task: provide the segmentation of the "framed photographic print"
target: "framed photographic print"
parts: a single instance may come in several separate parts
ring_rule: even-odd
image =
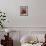
[[[28,6],[20,6],[20,16],[28,16]]]

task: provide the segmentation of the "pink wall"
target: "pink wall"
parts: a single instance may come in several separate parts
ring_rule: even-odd
[[[4,25],[7,27],[46,27],[46,7],[45,3],[46,5],[46,0],[6,0],[8,1],[4,0],[0,0],[0,8],[1,10],[6,12],[7,18],[9,22],[8,22]],[[28,6],[28,16],[20,16],[20,6]]]

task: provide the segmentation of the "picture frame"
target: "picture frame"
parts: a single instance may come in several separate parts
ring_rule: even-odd
[[[28,16],[28,6],[20,6],[20,16]]]

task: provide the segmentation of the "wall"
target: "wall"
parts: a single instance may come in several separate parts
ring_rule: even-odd
[[[6,27],[46,27],[46,7],[45,3],[46,5],[46,0],[0,0],[0,9],[5,12],[6,12],[7,17],[8,21],[6,24]],[[28,16],[20,16],[20,6],[26,6],[24,5],[28,6]]]

